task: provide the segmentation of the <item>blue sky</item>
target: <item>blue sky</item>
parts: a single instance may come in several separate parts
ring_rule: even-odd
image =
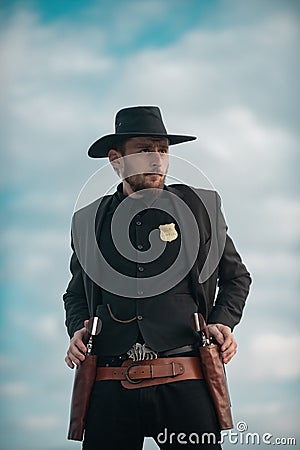
[[[245,419],[251,432],[269,432],[277,436],[299,436],[299,307],[299,125],[299,2],[290,0],[130,1],[90,2],[2,1],[0,8],[1,108],[1,329],[0,368],[1,440],[5,450],[59,450],[80,448],[79,444],[66,441],[69,400],[73,376],[63,360],[68,341],[64,327],[64,315],[61,297],[68,281],[70,219],[79,192],[86,181],[103,163],[87,158],[87,148],[100,135],[112,132],[115,112],[124,106],[147,104],[161,106],[168,132],[198,135],[196,142],[173,147],[172,154],[185,158],[203,171],[221,194],[230,232],[253,276],[254,282],[242,324],[235,329],[240,351],[228,368],[236,422]],[[150,440],[146,445],[149,450],[154,447]]]

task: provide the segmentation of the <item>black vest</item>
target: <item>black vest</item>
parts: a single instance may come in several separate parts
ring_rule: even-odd
[[[111,221],[116,209],[125,198],[119,189],[112,198],[111,204],[103,221],[97,238],[99,247],[106,260],[115,270],[137,280],[137,297],[132,298],[114,294],[102,289],[101,304],[97,306],[96,313],[102,320],[102,331],[95,341],[95,352],[102,355],[119,355],[124,353],[136,342],[145,342],[151,349],[160,352],[197,342],[197,335],[190,326],[190,320],[193,313],[197,311],[197,306],[193,297],[190,278],[188,274],[180,281],[178,279],[180,270],[176,269],[167,275],[173,278],[173,287],[156,295],[144,298],[138,298],[139,280],[146,277],[153,277],[173,267],[182,244],[181,239],[180,227],[172,215],[155,207],[155,201],[151,207],[143,208],[142,201],[138,207],[139,213],[133,215],[129,228],[122,230],[122,224],[120,224],[120,239],[126,239],[129,231],[130,241],[135,249],[141,252],[149,250],[150,246],[149,237],[153,229],[158,234],[160,225],[173,223],[178,236],[169,242],[165,242],[165,248],[159,257],[152,261],[139,263],[138,258],[129,260],[119,253],[112,239],[111,230]],[[137,200],[133,200],[135,207]]]

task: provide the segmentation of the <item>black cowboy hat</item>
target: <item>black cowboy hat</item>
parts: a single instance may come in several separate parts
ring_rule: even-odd
[[[115,134],[106,135],[100,138],[92,144],[88,151],[89,157],[98,158],[107,157],[108,151],[113,148],[118,143],[129,138],[143,136],[149,136],[166,137],[169,141],[169,145],[172,145],[194,140],[197,138],[193,136],[168,134],[164,125],[159,107],[153,106],[138,106],[121,109],[116,115],[115,122]]]

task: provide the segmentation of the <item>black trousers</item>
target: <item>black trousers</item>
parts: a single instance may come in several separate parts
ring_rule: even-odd
[[[213,450],[222,449],[219,443],[220,435],[214,408],[204,380],[185,380],[168,384],[131,390],[124,389],[119,381],[97,381],[94,386],[88,413],[84,440],[82,450],[142,450],[144,437],[153,437],[160,449],[167,450],[206,449]]]

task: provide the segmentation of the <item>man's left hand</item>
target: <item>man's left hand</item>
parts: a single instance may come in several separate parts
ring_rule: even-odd
[[[222,324],[216,323],[218,324],[209,324],[208,329],[211,337],[214,337],[217,342],[221,345],[222,359],[225,364],[227,364],[237,352],[237,344],[233,335],[231,331],[230,327]]]

